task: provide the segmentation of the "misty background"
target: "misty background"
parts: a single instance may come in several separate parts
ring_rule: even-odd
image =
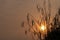
[[[38,4],[42,7],[43,7],[42,3],[43,5],[43,0],[0,0],[0,40],[33,40],[29,34],[28,37],[24,34],[24,30],[25,29],[21,28],[21,22],[25,20],[26,20],[26,14],[29,13],[30,13],[34,16],[38,16],[39,13],[38,12],[36,6]],[[60,6],[60,0],[50,0],[51,4],[51,13],[53,13],[52,16],[56,14],[54,13],[57,13],[57,10]]]

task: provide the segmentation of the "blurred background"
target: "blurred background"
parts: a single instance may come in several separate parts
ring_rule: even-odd
[[[26,29],[21,28],[21,25],[20,25],[22,21],[26,20],[26,15],[28,12],[32,14],[34,16],[36,16],[36,19],[39,13],[36,8],[36,6],[37,4],[41,6],[42,8],[43,6],[43,0],[0,0],[0,40],[34,40],[30,37],[32,36],[30,35],[27,36],[29,37],[25,36],[24,31]],[[60,0],[50,0],[51,4],[51,9],[52,17],[51,17],[52,19],[57,12],[57,9],[60,8]],[[48,3],[47,1],[46,3]]]

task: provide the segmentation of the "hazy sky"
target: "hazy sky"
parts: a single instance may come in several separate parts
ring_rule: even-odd
[[[25,20],[26,19],[26,15],[28,12],[32,14],[33,15],[38,16],[39,13],[38,13],[36,9],[36,5],[38,4],[42,7],[44,6],[42,4],[43,0],[0,0],[0,40],[31,40],[31,36],[30,38],[25,36],[24,31],[23,27],[22,29],[21,26],[21,21]],[[51,8],[53,15],[54,15],[58,7],[59,9],[60,6],[60,2],[59,4],[60,0],[50,0],[51,2],[51,6],[52,10]],[[29,34],[28,36],[30,36]]]

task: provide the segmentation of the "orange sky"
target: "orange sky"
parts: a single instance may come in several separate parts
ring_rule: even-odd
[[[37,4],[39,4],[41,7],[43,7],[42,3],[43,3],[43,0],[0,0],[0,40],[13,40],[14,39],[14,40],[31,40],[31,37],[29,38],[26,37],[24,34],[24,29],[22,29],[20,23],[21,23],[21,21],[26,20],[26,14],[29,12],[30,13],[34,16],[37,16],[36,18],[38,17],[39,13],[37,12],[36,7]],[[60,7],[59,2],[60,2],[60,0],[50,0],[51,1],[51,9],[52,11],[51,12],[52,13],[52,16],[55,15],[55,13],[57,13],[56,9],[57,10],[57,8],[59,8]],[[29,34],[28,36],[30,36]],[[47,1],[47,0],[46,1]],[[46,3],[47,3],[47,2]]]

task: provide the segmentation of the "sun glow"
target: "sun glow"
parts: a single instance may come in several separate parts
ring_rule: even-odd
[[[46,23],[42,22],[44,23],[41,23],[40,27],[40,31],[44,33],[47,31]]]
[[[42,31],[46,30],[46,27],[43,25],[42,24],[40,28]]]

